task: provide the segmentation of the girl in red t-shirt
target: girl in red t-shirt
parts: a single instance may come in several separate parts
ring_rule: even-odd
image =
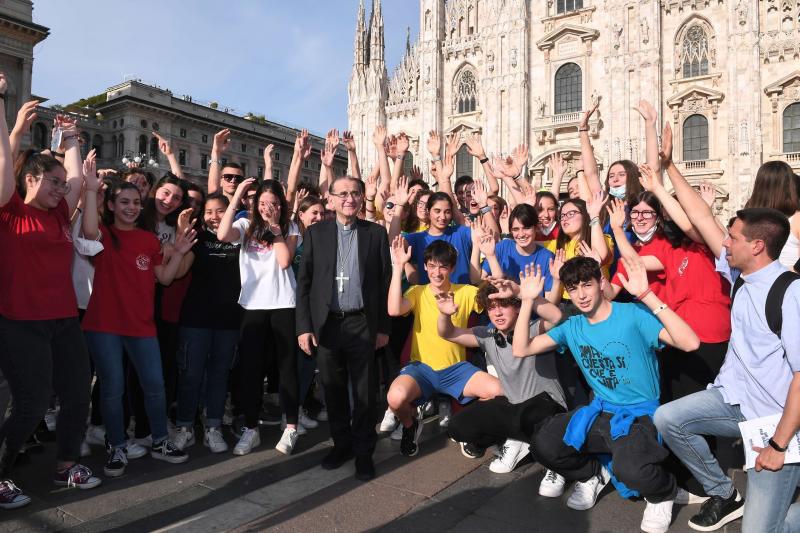
[[[101,386],[101,404],[110,450],[104,473],[111,477],[122,475],[127,464],[126,435],[123,423],[122,395],[124,391],[123,348],[135,369],[144,393],[145,407],[152,431],[153,443],[151,454],[154,458],[173,463],[184,463],[189,457],[168,439],[163,374],[154,318],[155,283],[169,284],[174,279],[183,257],[194,245],[195,231],[189,227],[177,236],[170,259],[162,265],[161,245],[154,234],[135,227],[142,209],[140,193],[134,184],[123,182],[107,189],[102,226],[99,222],[95,203],[99,182],[91,159],[84,166],[85,183],[83,230],[85,239],[101,239],[105,250],[95,257],[95,274],[93,291],[82,323]]]
[[[0,427],[0,508],[13,508],[25,505],[31,501],[9,478],[18,452],[45,415],[53,388],[59,398],[61,407],[57,422],[57,462],[54,482],[59,485],[91,488],[101,483],[88,468],[77,463],[88,411],[90,378],[88,354],[78,320],[77,302],[71,280],[73,247],[70,229],[70,218],[75,209],[81,189],[81,164],[77,130],[74,121],[60,116],[56,120],[56,127],[61,128],[66,168],[52,156],[29,150],[20,156],[14,169],[5,116],[4,99],[0,98],[0,249],[3,255],[0,266],[0,369],[8,382],[14,401],[10,417]],[[4,94],[7,82],[0,72],[0,95]]]

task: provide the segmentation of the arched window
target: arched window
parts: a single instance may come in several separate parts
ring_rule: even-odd
[[[101,135],[97,134],[93,137],[92,144],[92,148],[95,150],[97,159],[102,159],[103,155],[103,149],[104,141]]]
[[[574,63],[567,63],[559,68],[555,75],[555,114],[559,114],[577,112],[582,109],[582,72],[579,66]]]
[[[708,122],[706,117],[702,115],[696,114],[687,118],[683,125],[683,161],[707,160],[709,156]]]
[[[112,135],[111,139],[112,153],[114,158],[117,158],[119,155],[117,143],[117,137],[116,135]]]
[[[684,37],[681,47],[681,54],[680,61],[682,65],[684,78],[699,76],[708,74],[709,58],[709,50],[708,37],[703,29],[698,23],[689,28]]]
[[[403,163],[404,167],[404,174],[410,181],[414,163],[414,157],[410,152],[406,152]]]
[[[583,7],[583,0],[557,0],[557,13],[559,14],[580,9],[584,8]]]
[[[125,148],[124,135],[120,134],[118,138],[117,145],[117,153],[118,157],[123,157],[125,153]]]
[[[464,69],[456,78],[454,89],[455,94],[454,101],[454,111],[460,114],[473,112],[476,110],[477,98],[477,85],[475,76],[473,71],[469,69]]]
[[[90,151],[91,146],[91,142],[89,134],[85,132],[80,134],[80,150],[82,158],[85,159]]]
[[[785,108],[783,115],[783,152],[786,153],[800,152],[800,103],[793,103]]]
[[[138,141],[138,153],[143,155],[147,154],[148,141],[146,136],[144,135],[140,135]]]
[[[469,153],[466,145],[462,145],[456,154],[456,176],[460,177],[465,175],[468,176],[473,177],[473,164],[472,157]]]
[[[43,123],[39,122],[34,125],[33,130],[33,146],[37,148],[42,149],[48,148],[48,136],[47,127]]]
[[[158,140],[155,136],[150,139],[150,156],[153,158],[157,158],[157,157],[159,153]]]

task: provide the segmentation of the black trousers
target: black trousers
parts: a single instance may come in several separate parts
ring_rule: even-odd
[[[373,455],[377,437],[375,427],[377,420],[376,394],[377,386],[377,377],[375,355],[375,338],[370,333],[366,316],[361,313],[341,318],[330,315],[320,332],[316,355],[327,406],[331,436],[336,447],[351,448],[358,455]],[[348,383],[352,384],[353,405],[351,410],[348,388]]]
[[[0,480],[8,477],[17,455],[25,442],[34,431],[46,413],[53,389],[59,399],[61,408],[58,416],[56,434],[58,461],[78,461],[80,453],[80,448],[84,435],[89,406],[90,375],[89,366],[89,356],[81,329],[77,318],[31,321],[10,320],[0,317],[0,368],[8,383],[13,400],[11,414],[0,427]]]
[[[538,461],[547,468],[560,474],[567,480],[585,482],[598,473],[601,467],[595,454],[610,454],[612,458],[614,475],[629,488],[636,490],[651,502],[656,503],[672,499],[676,491],[675,478],[662,463],[670,453],[657,441],[657,430],[648,416],[639,417],[631,426],[629,434],[614,440],[610,437],[610,413],[601,413],[590,429],[582,449],[578,451],[563,442],[565,431],[574,411],[556,415],[544,423],[532,441],[531,450]]]
[[[528,442],[541,423],[551,416],[566,411],[548,393],[544,392],[523,402],[515,404],[510,403],[506,397],[497,397],[484,401],[474,401],[461,411],[452,416],[448,428],[448,435],[457,442],[471,443],[483,448],[502,443],[508,438]]]
[[[270,361],[276,359],[279,370],[279,389],[281,405],[288,424],[296,424],[298,419],[299,401],[299,387],[296,355],[295,308],[284,308],[269,310],[245,310],[242,322],[239,349],[238,381],[240,389],[241,408],[245,418],[245,425],[250,428],[258,428],[258,418],[263,398],[263,380]]]

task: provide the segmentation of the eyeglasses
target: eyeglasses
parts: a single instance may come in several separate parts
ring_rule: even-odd
[[[224,174],[223,176],[222,174],[222,179],[229,182],[240,182],[244,180],[244,176],[233,174]]]
[[[650,220],[657,217],[657,213],[655,211],[647,210],[646,211],[632,210],[630,213],[630,219],[638,219],[640,218],[644,220]]]
[[[420,207],[427,208],[427,200],[423,201],[419,201],[417,202],[417,206]]]
[[[71,189],[70,183],[61,180],[57,178],[51,177],[42,177],[41,180],[49,182],[52,187],[58,191],[62,192],[67,195]]]
[[[578,211],[580,210],[572,210],[574,211],[562,212],[559,218],[563,221],[563,220],[567,220],[571,219],[582,212]]]
[[[499,331],[494,332],[494,340],[498,348],[503,349],[509,344],[513,343],[513,330],[506,335],[504,335]]]
[[[359,191],[345,191],[338,193],[330,193],[331,196],[334,196],[342,200],[347,200],[345,199],[351,198],[354,200],[360,199],[363,194]]]

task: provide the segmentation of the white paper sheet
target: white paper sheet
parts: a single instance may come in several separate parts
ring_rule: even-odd
[[[778,414],[738,423],[743,439],[743,443],[745,454],[745,469],[749,469],[754,467],[758,453],[752,450],[753,446],[761,448],[769,447],[768,441],[774,434],[782,414]],[[790,442],[786,453],[785,460],[786,464],[800,462],[800,431],[793,436]]]

